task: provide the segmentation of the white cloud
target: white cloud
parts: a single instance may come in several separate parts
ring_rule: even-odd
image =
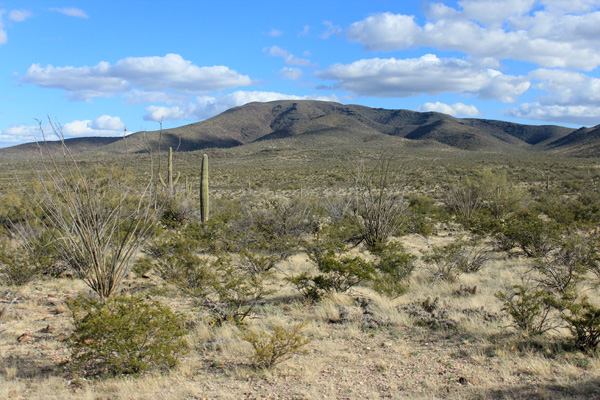
[[[29,18],[33,16],[33,15],[30,11],[24,10],[12,10],[8,15],[8,17],[11,21],[20,22],[24,21]]]
[[[225,66],[198,67],[177,54],[168,54],[163,57],[131,57],[120,60],[113,65],[107,62],[100,62],[96,66],[72,67],[55,67],[51,65],[42,68],[39,64],[33,64],[22,79],[25,82],[33,83],[39,86],[66,90],[68,97],[79,100],[87,100],[97,97],[111,97],[138,89],[146,91],[169,91],[185,93],[206,93],[211,91],[228,89],[252,84],[252,80],[248,76],[239,74]]]
[[[265,48],[262,50],[270,56],[282,57],[285,63],[289,65],[298,66],[307,66],[311,65],[310,60],[297,57],[292,54],[290,54],[287,50],[283,49],[276,45],[269,47]]]
[[[6,43],[8,39],[7,40],[7,35],[5,29],[4,31],[4,27],[3,18],[2,17],[5,12],[5,10],[0,9],[0,45],[2,45]]]
[[[507,116],[545,121],[556,123],[565,123],[588,126],[595,126],[600,124],[600,106],[588,105],[569,106],[555,105],[543,105],[538,102],[532,103],[524,103],[506,112]]]
[[[26,142],[30,142],[40,140],[42,140],[42,135],[39,126],[31,126],[23,124],[19,125],[13,125],[0,131],[0,143],[6,146]],[[56,140],[59,139],[55,135],[48,133],[52,131],[47,126],[44,130],[47,135],[47,140]]]
[[[431,111],[438,112],[455,116],[472,117],[480,116],[481,112],[475,106],[471,105],[467,105],[459,102],[451,105],[446,104],[439,102],[432,103],[428,102],[419,107],[418,111],[426,112]]]
[[[530,79],[535,82],[534,88],[544,91],[534,102],[522,104],[507,111],[507,115],[515,117],[546,121],[563,122],[581,125],[596,125],[600,123],[600,79],[576,72],[552,69],[538,69],[530,73]]]
[[[310,32],[311,27],[309,25],[305,25],[302,30],[298,34],[298,36],[307,36]]]
[[[565,6],[567,2],[552,1],[542,2],[542,8],[537,10],[538,2],[531,0],[465,0],[458,3],[463,9],[456,9],[436,2],[429,9],[429,20],[421,26],[415,21],[414,16],[386,13],[375,14],[354,23],[347,30],[347,39],[360,43],[368,50],[394,51],[414,47],[435,47],[439,49],[459,51],[479,58],[514,59],[528,61],[547,67],[576,68],[590,70],[600,65],[600,54],[597,50],[600,45],[600,11],[586,12],[592,9],[591,2],[584,2],[565,8],[580,14],[566,14],[566,10],[560,11],[558,5]]]
[[[75,120],[61,125],[55,124],[57,130],[62,129],[63,138],[69,138],[97,136],[111,137],[122,135],[126,126],[119,117],[103,115],[94,120]],[[9,145],[27,142],[42,141],[45,134],[45,139],[51,141],[60,139],[49,124],[42,127],[44,133],[43,136],[39,125],[34,126],[22,124],[10,126],[0,132],[0,145]]]
[[[68,8],[52,8],[49,10],[60,13],[64,15],[77,18],[88,19],[89,15],[84,11],[82,9],[70,7],[66,7]]]
[[[177,104],[183,104],[189,100],[189,94],[157,91],[147,91],[134,89],[127,93],[126,97],[127,99],[126,104],[133,105],[154,103]]]
[[[303,73],[302,69],[291,67],[283,67],[279,72],[281,76],[285,79],[292,80],[298,80],[302,77]]]
[[[279,37],[283,35],[284,33],[283,31],[276,29],[271,29],[273,30],[269,31],[268,35],[272,37]]]
[[[273,92],[249,91],[236,91],[232,93],[214,96],[199,96],[195,102],[182,107],[178,106],[173,107],[153,106],[146,108],[145,120],[153,121],[168,120],[203,120],[219,114],[231,108],[243,105],[252,102],[266,102],[280,100],[309,100],[340,101],[335,95],[329,96],[322,96],[312,95],[302,96],[290,95]]]
[[[94,120],[76,120],[62,125],[63,131],[65,138],[98,136],[117,136],[123,133],[125,125],[120,119],[119,117],[115,117],[104,115]]]
[[[347,65],[341,64],[336,64],[323,71],[316,72],[316,77],[337,81],[334,88],[348,91],[356,95],[380,97],[408,97],[424,93],[435,95],[447,92],[473,94],[485,99],[492,98],[507,102],[515,101],[517,97],[529,88],[529,83],[525,77],[507,76],[495,70],[481,68],[464,60],[449,58],[441,59],[434,55],[429,54],[415,59],[383,59],[377,58],[360,60]]]
[[[593,105],[600,106],[600,79],[588,76],[584,74],[570,71],[541,69],[530,72],[531,79],[539,82],[534,85],[535,88],[544,90],[546,94],[540,97],[540,103],[548,105],[569,105],[573,106],[584,105]]]
[[[322,39],[326,39],[334,35],[340,35],[342,31],[341,27],[333,24],[331,21],[323,21],[323,23],[322,23],[326,28],[325,32],[323,33],[322,33],[321,37]]]

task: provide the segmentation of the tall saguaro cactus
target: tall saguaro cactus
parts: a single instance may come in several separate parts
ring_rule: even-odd
[[[174,193],[174,185],[179,181],[180,173],[179,171],[178,174],[174,182],[173,177],[173,163],[172,159],[173,155],[172,147],[169,147],[169,151],[167,169],[167,178],[166,182],[165,182],[159,172],[159,179],[162,186],[166,189],[168,196],[172,196]]]
[[[207,154],[204,154],[203,157],[201,169],[200,199],[201,219],[203,223],[208,221],[209,217],[209,194],[208,171],[208,158]]]

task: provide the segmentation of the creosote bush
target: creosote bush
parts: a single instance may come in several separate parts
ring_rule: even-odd
[[[187,351],[188,346],[183,337],[186,333],[183,318],[166,307],[156,302],[137,297],[113,296],[103,302],[79,297],[68,303],[74,318],[75,330],[69,340],[72,347],[72,359],[76,369],[87,375],[98,376],[113,376],[123,374],[135,374],[151,370],[173,368],[177,363],[177,359]]]
[[[373,265],[359,256],[351,257],[343,254],[347,251],[346,245],[336,236],[336,230],[328,231],[317,237],[313,243],[305,243],[306,250],[310,260],[316,264],[319,272],[313,276],[305,272],[288,279],[306,299],[313,301],[319,300],[326,294],[337,292],[342,293],[364,281],[371,281],[375,276],[376,271]]]
[[[251,363],[255,368],[270,368],[278,364],[291,358],[296,354],[304,353],[302,348],[310,342],[310,339],[305,336],[302,331],[304,324],[295,324],[288,328],[281,325],[276,325],[269,331],[263,329],[257,330],[246,328],[243,333],[242,338],[251,344],[254,350]]]
[[[555,329],[558,325],[551,315],[556,300],[546,291],[538,288],[528,282],[523,282],[523,285],[514,285],[511,292],[507,293],[503,292],[496,293],[496,297],[503,302],[502,310],[506,312],[513,320],[514,326],[528,334],[533,335],[540,335],[550,330]]]
[[[415,267],[416,256],[407,253],[400,244],[390,243],[378,247],[372,251],[379,259],[375,266],[378,272],[373,281],[373,289],[379,293],[391,297],[397,297],[403,294],[407,291],[407,282]]]
[[[578,302],[573,302],[568,305],[567,309],[569,313],[562,317],[568,324],[570,330],[574,337],[576,346],[582,350],[587,351],[591,351],[596,349],[600,343],[600,308],[591,303],[585,298]]]
[[[434,280],[441,280],[449,282],[453,282],[457,280],[458,276],[463,272],[472,273],[479,271],[489,258],[489,252],[485,246],[481,246],[477,239],[470,247],[465,240],[458,239],[453,242],[444,246],[432,246],[431,250],[423,252],[422,260],[426,263],[426,267],[431,274]]]
[[[252,311],[258,302],[269,292],[266,288],[265,281],[271,277],[270,271],[259,270],[233,262],[229,257],[223,256],[217,257],[198,254],[198,242],[176,232],[168,232],[163,236],[156,239],[145,250],[154,262],[155,266],[162,278],[178,287],[186,294],[198,300],[200,306],[209,311],[212,317],[210,323],[219,325],[226,321],[241,324]],[[150,260],[142,260],[140,262],[146,263]]]

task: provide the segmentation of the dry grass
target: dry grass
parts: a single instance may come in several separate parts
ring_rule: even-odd
[[[481,272],[462,275],[457,283],[432,282],[422,267],[413,275],[408,294],[396,299],[385,298],[362,286],[347,294],[336,294],[315,304],[306,304],[282,278],[311,266],[303,256],[294,256],[278,266],[277,290],[256,311],[248,324],[257,328],[279,324],[306,322],[304,332],[312,341],[306,347],[308,352],[297,356],[271,370],[256,370],[250,366],[251,346],[240,338],[240,328],[227,324],[220,327],[208,326],[202,322],[191,301],[164,294],[162,301],[193,316],[195,324],[187,339],[192,350],[175,370],[141,376],[92,381],[74,377],[69,370],[69,351],[64,340],[73,329],[64,300],[88,289],[80,281],[65,279],[44,280],[31,283],[22,289],[20,298],[2,321],[3,332],[0,337],[0,398],[55,399],[195,399],[285,398],[308,399],[336,398],[451,399],[496,398],[593,398],[600,393],[599,358],[593,355],[563,352],[549,345],[537,348],[506,327],[509,322],[506,318],[487,321],[476,309],[499,314],[500,303],[493,294],[518,282],[518,273],[527,270],[527,259],[496,257]],[[406,307],[429,298],[440,298],[439,304],[457,324],[455,329],[436,329],[421,325],[418,319],[407,314]],[[413,235],[401,239],[407,249],[418,249],[443,243],[449,239],[443,234],[426,239]],[[130,290],[144,286],[161,285],[157,277],[153,282],[131,279],[126,282]],[[453,294],[461,285],[478,286],[475,294],[465,297]],[[366,309],[382,323],[378,328],[367,328],[365,324]],[[26,332],[34,339],[29,342],[17,343],[17,337]],[[4,288],[2,293],[8,294],[11,288]]]

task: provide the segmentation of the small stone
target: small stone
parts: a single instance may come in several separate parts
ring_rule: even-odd
[[[472,385],[476,385],[480,383],[480,382],[479,378],[475,377],[467,377],[461,376],[460,378],[459,376],[458,382],[463,385],[468,385],[468,384]]]
[[[46,327],[40,330],[41,333],[51,333],[55,331],[55,327],[53,325],[49,324]]]
[[[17,340],[19,343],[23,343],[32,341],[35,339],[28,334],[30,333],[24,333],[18,337]]]

